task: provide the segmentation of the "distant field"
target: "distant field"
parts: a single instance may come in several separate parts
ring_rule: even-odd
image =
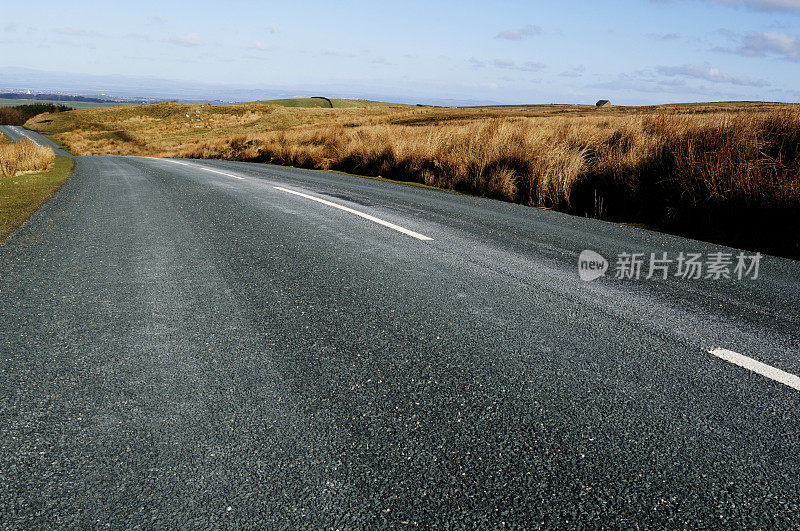
[[[75,155],[135,155],[206,158],[264,162],[390,178],[603,219],[641,224],[670,232],[800,258],[800,237],[796,229],[800,215],[800,106],[794,104],[738,103],[681,104],[650,107],[596,107],[587,105],[533,105],[451,108],[407,106],[337,99],[332,110],[324,100],[305,99],[268,101],[224,106],[168,103],[84,110],[39,116],[26,123],[28,127],[51,133]]]
[[[56,100],[13,99],[0,98],[0,107],[7,106],[16,106],[23,105],[44,104],[49,103],[69,106],[75,109],[84,109],[100,107],[118,106],[129,105],[135,105],[131,103],[103,102],[104,103],[94,102],[68,101]]]

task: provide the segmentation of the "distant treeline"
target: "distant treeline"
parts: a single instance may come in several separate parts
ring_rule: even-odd
[[[33,104],[10,107],[0,107],[0,125],[22,125],[34,116],[44,113],[54,113],[75,110],[67,105],[51,104],[47,104]]]
[[[13,92],[15,93],[0,93],[0,99],[13,99],[36,100],[72,101],[79,102],[101,103],[112,102],[113,100],[85,96],[48,93],[40,94],[26,94]]]

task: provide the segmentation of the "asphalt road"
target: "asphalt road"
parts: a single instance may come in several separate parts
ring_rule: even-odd
[[[44,147],[50,147],[58,155],[70,155],[47,137],[19,126],[9,126],[0,126],[0,133],[1,133],[12,141],[17,142],[23,139],[26,139]]]
[[[800,526],[800,392],[790,378],[800,373],[800,262],[763,256],[758,280],[615,279],[612,271],[592,283],[579,280],[579,252],[590,248],[614,262],[619,252],[734,252],[718,246],[609,223],[444,192],[336,174],[233,162],[78,156],[75,173],[56,196],[0,246],[0,521],[3,527],[108,526],[371,527],[735,527],[786,528]],[[724,348],[785,372],[783,383],[710,354]]]

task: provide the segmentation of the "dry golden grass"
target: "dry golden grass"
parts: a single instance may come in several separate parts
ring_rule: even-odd
[[[74,153],[84,155],[144,155],[258,161],[321,169],[332,169],[414,182],[582,215],[641,223],[676,232],[800,257],[800,182],[800,106],[773,104],[721,104],[599,109],[585,106],[546,106],[459,108],[381,107],[333,109],[286,108],[263,103],[222,107],[165,103],[148,106],[87,110],[36,117],[27,126],[58,133],[57,137]]]
[[[25,139],[17,143],[6,143],[0,142],[0,177],[12,177],[17,174],[25,172],[39,172],[47,170],[54,161],[55,157],[53,150],[49,148],[44,148],[33,143]]]

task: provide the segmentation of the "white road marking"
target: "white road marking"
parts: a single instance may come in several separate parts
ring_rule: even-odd
[[[392,229],[422,241],[431,241],[434,239],[424,235],[370,215],[333,202],[282,187],[275,186],[274,188],[278,190],[299,196],[348,212],[381,225]],[[169,162],[223,175],[244,181],[244,177],[208,168],[198,165],[185,162],[168,159],[159,159]]]
[[[239,176],[232,174],[216,170],[194,164],[167,159],[162,159],[162,160],[173,163],[177,164],[191,167],[199,169],[205,171],[222,175],[226,176],[240,180],[244,180],[244,177]]]
[[[429,237],[405,228],[370,215],[339,204],[306,194],[278,186],[274,186],[275,189],[292,194],[321,203],[344,211],[374,222],[402,233],[422,241],[431,241],[434,239]]]
[[[726,349],[719,348],[709,351],[709,353],[719,358],[788,386],[796,390],[800,391],[800,377],[786,372],[743,355]]]
[[[32,142],[36,145],[40,147],[44,147],[37,141],[32,137],[25,133],[21,127],[20,126],[16,126],[16,132],[22,136],[26,138]]]

